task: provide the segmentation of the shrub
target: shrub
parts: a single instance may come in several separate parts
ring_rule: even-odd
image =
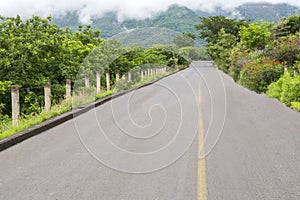
[[[241,69],[247,64],[257,59],[261,59],[263,58],[262,54],[257,51],[250,51],[250,50],[245,48],[244,46],[239,43],[231,50],[230,59],[230,65],[228,74],[236,81],[238,81],[240,74]]]
[[[276,81],[280,78],[284,71],[283,63],[276,62],[272,60],[256,60],[248,64],[245,64],[243,68],[241,69],[240,78],[240,84],[251,90],[252,90],[258,93],[265,93],[267,90],[268,85]]]
[[[281,37],[276,40],[274,40],[272,44],[268,46],[266,53],[267,55],[272,57],[277,60],[286,62],[289,67],[293,66],[297,60],[298,59],[297,57],[300,53],[300,34],[296,34],[298,35],[292,35],[285,37]]]
[[[300,111],[300,102],[291,102],[291,108],[295,109],[296,110]]]
[[[42,95],[37,95],[37,93],[30,91],[25,95],[23,100],[21,104],[21,113],[25,115],[41,113],[42,109],[44,102],[44,96]]]
[[[285,79],[281,78],[276,82],[272,83],[268,86],[268,89],[266,93],[268,97],[272,98],[276,98],[276,99],[280,100],[282,91],[282,87],[284,80]]]
[[[268,87],[267,96],[272,98],[276,98],[287,105],[287,106],[291,106],[291,102],[300,102],[300,75],[293,77],[288,73],[285,73],[277,82],[273,83]],[[297,103],[294,103],[293,106],[297,106]]]
[[[132,87],[133,83],[132,81],[124,80],[120,80],[115,83],[115,87],[116,91],[121,91],[130,89]]]
[[[284,103],[288,106],[292,105],[291,104],[291,102],[300,102],[300,76],[292,77],[291,76],[287,79],[289,80],[284,81],[282,85],[282,94],[280,100],[280,101]]]
[[[206,45],[207,47],[207,51],[210,56],[214,62],[214,63],[218,68],[226,73],[228,73],[229,68],[231,64],[230,56],[231,52],[231,51],[237,43],[237,39],[234,35],[227,33],[222,28],[218,34],[218,38],[219,38],[216,43],[210,42]]]
[[[262,22],[254,23],[253,23],[248,26],[242,26],[239,33],[240,34],[241,42],[247,49],[255,50],[256,49],[264,49],[264,48],[271,40],[271,32],[269,31],[270,23],[261,21]]]
[[[7,124],[9,124],[6,122],[10,121],[9,116],[5,114],[3,114],[3,111],[5,107],[5,104],[1,104],[0,102],[0,133],[1,133],[7,128]]]
[[[11,97],[10,92],[11,84],[13,84],[9,81],[0,81],[0,117],[2,116],[4,117],[5,115],[10,113],[9,110],[11,109],[9,109],[11,105]]]

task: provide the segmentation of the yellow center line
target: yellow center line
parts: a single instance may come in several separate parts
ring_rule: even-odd
[[[205,161],[204,144],[204,137],[203,118],[201,108],[201,95],[200,86],[200,82],[199,80],[198,93],[198,102],[200,110],[199,117],[199,135],[198,152],[199,150],[198,159],[198,200],[206,200],[207,198],[206,178],[206,165]]]

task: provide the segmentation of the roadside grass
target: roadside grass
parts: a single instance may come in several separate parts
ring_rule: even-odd
[[[115,88],[110,91],[107,91],[99,94],[89,95],[83,98],[77,97],[68,100],[64,100],[59,104],[52,106],[50,111],[48,113],[44,110],[40,113],[34,115],[22,116],[18,125],[14,127],[12,124],[11,119],[6,120],[1,122],[0,127],[0,140],[4,139],[19,132],[41,123],[47,120],[62,114],[75,108],[79,106],[93,102],[97,100],[116,93],[121,92]],[[146,77],[140,81],[132,85],[130,89],[138,87],[155,80],[167,76],[184,68],[181,66],[174,71],[170,71],[159,75],[157,75],[150,77]]]
[[[143,85],[155,80],[169,75],[175,71],[170,71],[172,72],[167,72],[162,74],[153,76],[151,77],[147,77],[136,83],[132,85],[132,88],[135,88]]]
[[[6,130],[0,134],[0,140],[8,137],[16,133],[31,127],[40,123],[46,120],[54,117],[64,113],[72,109],[72,101],[70,100],[64,100],[59,104],[52,106],[51,111],[47,112],[43,109],[41,113],[34,115],[23,116],[20,120],[18,126],[12,126],[12,124],[11,120],[6,122]]]

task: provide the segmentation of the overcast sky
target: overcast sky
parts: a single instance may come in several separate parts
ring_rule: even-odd
[[[107,11],[118,11],[119,19],[130,18],[144,18],[149,17],[154,13],[166,10],[169,5],[176,3],[180,5],[184,5],[194,10],[199,9],[205,11],[211,11],[214,7],[219,6],[223,7],[225,9],[231,9],[249,1],[250,0],[173,0],[0,0],[0,15],[7,16],[14,16],[18,14],[24,17],[30,16],[34,14],[44,16],[53,15],[59,13],[64,13],[67,11],[76,10],[80,10],[80,17],[82,23],[88,22],[91,16],[100,16]],[[262,2],[279,3],[288,3],[300,7],[300,0],[265,0]],[[261,2],[261,0],[252,0],[249,2]]]

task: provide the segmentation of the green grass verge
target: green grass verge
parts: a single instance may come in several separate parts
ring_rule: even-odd
[[[13,127],[11,122],[7,122],[6,126],[7,128],[7,130],[1,133],[0,136],[0,140],[10,136],[16,133],[31,127],[40,123],[46,120],[59,115],[68,111],[72,109],[72,101],[70,100],[64,100],[61,104],[57,105],[55,105],[52,107],[50,112],[47,112],[44,110],[40,113],[36,115],[33,116],[33,115],[23,117],[20,121],[18,126]]]

